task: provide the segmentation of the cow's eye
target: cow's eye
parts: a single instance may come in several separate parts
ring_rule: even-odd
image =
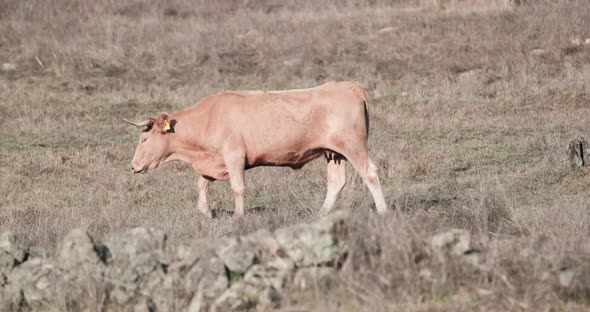
[[[141,141],[142,144],[146,142],[147,140],[147,138],[142,138]]]

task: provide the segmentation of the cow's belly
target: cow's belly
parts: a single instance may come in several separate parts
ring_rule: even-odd
[[[217,180],[229,180],[229,174],[225,163],[222,157],[213,157],[207,156],[209,157],[204,157],[192,163],[192,166],[195,171],[201,175],[207,177]]]
[[[312,149],[299,151],[273,152],[263,153],[248,163],[247,169],[248,169],[260,166],[275,166],[290,167],[293,169],[299,169],[309,162],[325,154],[323,148]]]

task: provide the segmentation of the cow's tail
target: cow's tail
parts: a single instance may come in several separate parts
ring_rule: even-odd
[[[363,101],[364,109],[365,125],[366,135],[367,139],[369,135],[369,123],[370,125],[369,118],[369,114],[367,97],[365,92],[361,86],[359,85],[361,84],[356,83],[355,93],[358,93]]]
[[[347,89],[353,93],[355,95],[361,100],[363,101],[364,108],[365,126],[366,137],[368,138],[369,134],[369,118],[368,103],[365,91],[363,89],[359,83],[357,82],[352,82],[348,81],[350,82],[345,82]]]
[[[368,104],[366,98],[364,100],[364,112],[365,120],[366,136],[368,140],[369,134],[369,126],[370,122],[369,121],[369,117]]]

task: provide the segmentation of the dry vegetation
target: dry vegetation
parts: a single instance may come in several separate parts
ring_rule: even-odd
[[[369,212],[373,204],[367,189],[351,169],[337,208],[352,211],[356,221],[349,236],[354,249],[337,282],[314,293],[293,293],[283,308],[323,309],[347,311],[370,310],[535,310],[552,306],[558,310],[585,310],[590,308],[590,170],[572,170],[566,162],[565,148],[570,138],[590,134],[590,45],[574,45],[571,39],[590,37],[590,7],[586,1],[537,1],[513,8],[493,1],[466,6],[465,1],[369,1],[257,1],[153,0],[145,1],[0,0],[0,90],[0,228],[13,230],[28,244],[51,248],[72,228],[85,227],[98,238],[115,229],[140,225],[159,227],[176,239],[233,235],[313,220],[325,194],[325,163],[319,160],[298,171],[276,168],[261,168],[247,172],[246,217],[237,221],[224,214],[212,221],[196,213],[196,176],[182,164],[167,165],[146,175],[132,176],[129,169],[138,133],[121,122],[121,117],[138,119],[183,108],[212,93],[225,89],[281,89],[311,87],[327,80],[358,80],[370,94],[371,126],[370,150],[379,167],[387,199],[398,207],[395,212],[381,218]],[[486,270],[477,270],[455,263],[435,263],[432,277],[420,275],[422,245],[428,236],[450,228],[470,229],[485,257]],[[228,184],[219,182],[212,185],[209,198],[212,208],[228,211],[234,207]],[[574,282],[567,285],[559,280],[560,271],[574,271]]]

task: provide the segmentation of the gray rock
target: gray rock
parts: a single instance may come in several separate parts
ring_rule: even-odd
[[[329,284],[333,277],[336,273],[336,269],[329,267],[310,267],[300,269],[296,272],[293,278],[292,286],[296,288],[301,290],[305,290],[310,288],[315,287],[325,288]]]
[[[244,283],[236,283],[228,289],[219,297],[214,301],[212,305],[210,310],[211,312],[224,311],[230,311],[247,310],[257,305],[259,298],[258,292],[250,292],[246,291]]]
[[[448,252],[453,255],[462,255],[466,252],[471,249],[471,236],[470,232],[466,230],[452,229],[452,230],[442,233],[432,237],[431,242],[432,246],[437,250]]]
[[[287,258],[277,258],[266,263],[253,265],[246,273],[243,280],[235,283],[216,300],[212,306],[212,311],[223,311],[239,309],[248,309],[254,306],[265,309],[277,307],[282,299],[284,290],[288,282],[291,280],[295,267],[292,261]]]
[[[7,277],[6,276],[13,268],[24,261],[25,261],[27,254],[25,250],[19,243],[15,235],[11,231],[7,231],[0,234],[0,286],[2,286]]]
[[[471,235],[468,230],[453,229],[446,232],[436,235],[431,238],[431,245],[436,252],[440,255],[449,255],[457,257],[460,256],[469,263],[476,265],[479,263],[479,258],[478,251],[472,248],[471,243]]]
[[[230,238],[224,240],[217,249],[217,255],[223,262],[230,272],[240,275],[246,272],[246,270],[252,266],[257,258],[259,252],[255,245],[250,242],[249,240],[240,238]]]
[[[576,275],[574,271],[568,270],[564,270],[559,273],[559,282],[561,286],[565,287],[569,287],[574,279],[575,275]]]
[[[587,139],[580,137],[569,142],[568,147],[568,154],[571,167],[574,169],[577,167],[587,166],[590,159],[588,155],[590,151],[590,146]]]
[[[84,229],[75,229],[68,233],[63,240],[58,253],[58,257],[62,265],[75,266],[85,264],[98,264],[102,262],[98,255],[93,241]]]
[[[63,310],[67,308],[73,310],[86,310],[101,303],[101,296],[104,292],[103,278],[104,266],[95,251],[94,244],[85,231],[77,229],[69,233],[64,239],[56,257],[52,259],[40,258],[33,258],[20,265],[9,274],[7,281],[7,289],[12,307],[18,307],[24,304],[34,310],[45,310],[48,306],[57,310]]]
[[[58,311],[59,309],[53,302],[58,296],[56,286],[58,282],[60,275],[57,269],[57,266],[45,259],[32,259],[24,263],[11,272],[8,278],[8,284],[3,295],[5,296],[3,305],[9,311],[17,310],[21,306],[25,304],[32,310],[37,310],[50,308],[49,311]]]
[[[277,307],[281,298],[274,288],[270,287],[264,288],[259,288],[239,281],[238,283],[234,284],[213,302],[210,311],[212,312],[225,311],[242,311],[251,309],[255,307],[266,307],[270,308]]]
[[[121,233],[110,235],[105,244],[109,250],[111,255],[105,277],[110,289],[110,297],[115,305],[122,309],[139,304],[148,297],[154,296],[150,304],[164,304],[170,301],[169,297],[170,289],[163,289],[165,274],[165,269],[169,263],[169,259],[166,249],[166,235],[162,232],[157,230],[144,228],[134,228]]]
[[[259,257],[261,261],[265,261],[269,259],[272,259],[277,256],[280,249],[280,245],[279,243],[272,233],[265,229],[261,229],[252,234],[248,235],[245,239],[254,245],[258,249],[259,253]]]
[[[140,254],[152,252],[158,250],[163,250],[166,246],[167,237],[166,234],[159,230],[138,227],[119,233],[111,234],[107,239],[105,243],[110,251],[112,257],[112,261],[116,261]]]
[[[23,262],[26,256],[26,252],[24,248],[20,244],[17,239],[15,234],[9,231],[4,231],[0,236],[0,253],[5,254],[9,256],[14,260],[18,262]]]
[[[290,259],[282,258],[277,258],[265,264],[254,265],[246,274],[243,281],[247,284],[260,288],[272,287],[279,292],[285,287],[286,283],[290,280],[295,268],[293,263]]]
[[[346,247],[341,239],[340,234],[345,230],[344,225],[345,215],[341,213],[328,216],[313,224],[301,224],[281,229],[275,231],[275,235],[282,249],[294,262],[297,267],[329,264],[336,264],[343,254]]]
[[[176,260],[169,266],[166,278],[167,283],[171,284],[178,297],[185,298],[190,301],[181,302],[182,306],[188,306],[190,311],[199,311],[207,307],[211,301],[222,294],[229,286],[229,282],[224,263],[215,253],[215,244],[208,240],[202,240],[189,244],[176,246],[175,251]]]

